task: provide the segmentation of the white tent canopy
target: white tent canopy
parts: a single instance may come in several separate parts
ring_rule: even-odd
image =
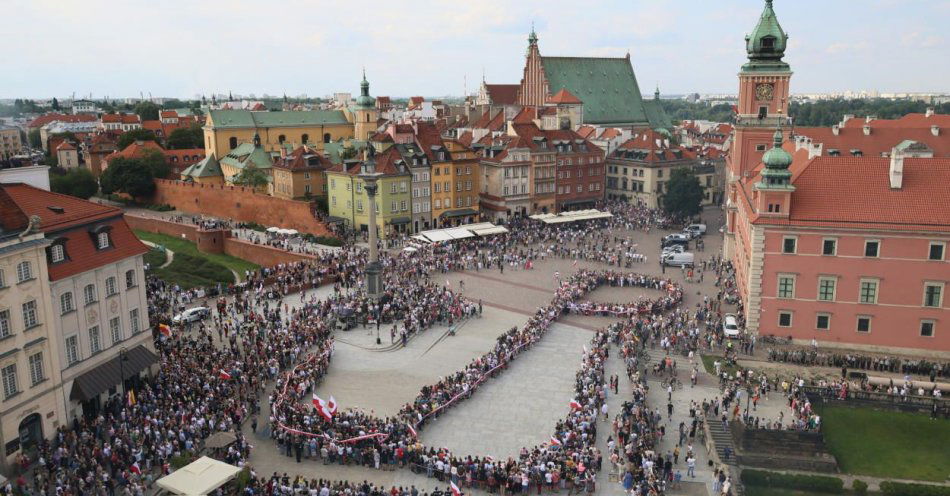
[[[188,496],[201,496],[209,494],[235,477],[241,470],[241,468],[204,456],[194,462],[156,481],[159,487],[174,494]]]
[[[566,211],[559,214],[538,214],[530,216],[531,219],[538,220],[547,224],[555,224],[578,221],[612,217],[612,214],[608,212],[602,212],[595,209],[587,209],[589,210]]]
[[[428,242],[440,242],[486,235],[505,233],[509,231],[501,226],[497,226],[489,222],[476,223],[463,225],[456,227],[423,231],[412,237],[415,239]]]
[[[265,230],[268,232],[273,233],[277,233],[280,229],[281,228],[275,227],[269,227]]]

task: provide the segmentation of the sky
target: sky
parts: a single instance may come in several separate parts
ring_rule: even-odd
[[[522,77],[527,35],[534,22],[542,55],[623,57],[628,50],[642,91],[649,95],[658,84],[662,93],[736,93],[736,74],[745,57],[744,36],[752,30],[764,5],[764,0],[593,0],[480,0],[472,1],[200,0],[0,0],[5,42],[0,55],[0,98],[48,98],[54,96],[132,97],[140,94],[186,98],[215,93],[325,96],[340,91],[358,94],[361,69],[365,67],[373,96],[443,96],[474,92],[484,76],[491,83],[518,83]],[[811,93],[862,90],[913,92],[950,92],[950,33],[944,28],[950,16],[950,0],[774,0],[778,19],[790,37],[786,58],[793,70],[792,93]]]

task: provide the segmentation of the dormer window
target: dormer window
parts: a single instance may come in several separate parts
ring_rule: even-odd
[[[52,263],[59,263],[65,261],[65,250],[63,244],[56,244],[50,247],[50,255]]]
[[[97,248],[101,250],[104,249],[109,248],[110,244],[109,235],[108,237],[108,232],[101,232],[97,234]]]
[[[761,41],[763,50],[773,50],[775,46],[775,37],[769,36],[765,36],[767,37],[763,37]]]

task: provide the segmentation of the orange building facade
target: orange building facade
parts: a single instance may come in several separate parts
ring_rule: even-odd
[[[950,118],[929,112],[890,121],[870,120],[861,127],[837,126],[833,129],[793,128],[786,114],[791,70],[782,60],[787,40],[768,1],[757,26],[746,40],[750,59],[739,74],[740,92],[734,144],[728,158],[729,180],[724,255],[733,262],[748,333],[792,337],[796,342],[872,351],[950,357],[950,315],[946,293],[950,286],[950,266],[947,251],[950,245],[950,147]]]

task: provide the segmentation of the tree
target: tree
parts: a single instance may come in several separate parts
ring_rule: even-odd
[[[354,158],[357,156],[358,152],[356,148],[352,146],[346,146],[341,149],[339,153],[341,160],[346,160]]]
[[[38,149],[42,149],[42,143],[41,134],[39,129],[33,129],[29,131],[28,137],[29,143],[31,148]]]
[[[150,171],[154,178],[165,178],[171,173],[171,168],[168,164],[165,155],[157,149],[145,149],[137,160],[140,161],[141,165]]]
[[[94,176],[88,169],[81,168],[77,168],[62,174],[51,174],[51,191],[69,195],[84,199],[88,199],[98,191],[98,184]]]
[[[138,158],[129,158],[119,157],[110,161],[109,165],[100,177],[100,183],[103,193],[110,194],[117,192],[122,192],[126,193],[134,198],[147,197],[153,193],[155,188],[153,172]]]
[[[247,165],[233,180],[234,184],[246,186],[256,188],[254,189],[262,188],[269,183],[269,177],[267,173],[253,165]]]
[[[142,101],[135,105],[134,112],[139,115],[142,120],[159,120],[159,107],[155,103],[148,101]]]
[[[60,105],[57,99],[58,98],[53,97],[51,106],[53,110],[58,111],[61,109]]]
[[[196,124],[188,128],[179,128],[172,131],[167,138],[167,144],[169,149],[190,149],[203,147],[203,132],[200,126]]]
[[[131,144],[136,141],[158,141],[153,131],[145,129],[134,129],[122,134],[117,141],[117,146],[119,150],[122,150]]]
[[[673,169],[670,179],[667,183],[667,192],[663,198],[663,207],[666,212],[681,218],[688,218],[698,214],[702,209],[701,204],[704,192],[700,183],[693,170],[685,167]]]

